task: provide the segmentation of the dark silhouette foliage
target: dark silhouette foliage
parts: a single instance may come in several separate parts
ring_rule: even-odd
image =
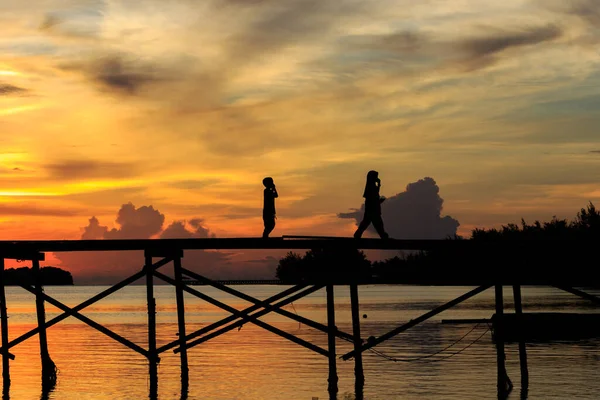
[[[593,284],[597,281],[595,264],[597,259],[596,245],[600,237],[600,214],[591,201],[586,208],[582,208],[573,221],[554,217],[548,222],[536,221],[529,225],[523,218],[520,225],[510,224],[497,228],[472,230],[472,239],[463,239],[456,237],[449,240],[463,240],[468,246],[449,246],[426,252],[415,252],[383,261],[373,263],[373,273],[381,279],[411,283],[461,283],[468,284],[481,282],[485,280],[495,281],[499,278],[526,283],[546,280],[550,283],[564,283]]]
[[[548,222],[535,221],[531,225],[522,219],[520,224],[510,224],[497,228],[473,230],[470,240],[457,236],[447,239],[433,250],[404,252],[400,255],[383,261],[371,263],[365,258],[362,264],[359,255],[364,257],[363,253],[356,250],[348,250],[342,254],[312,250],[303,257],[291,252],[279,262],[277,277],[284,281],[291,282],[318,277],[331,279],[337,272],[337,280],[349,276],[351,265],[363,265],[358,268],[360,279],[390,283],[474,285],[486,282],[509,284],[517,283],[524,284],[566,284],[586,286],[596,286],[600,284],[597,272],[598,255],[596,250],[600,239],[600,213],[590,201],[587,207],[580,210],[573,221],[554,217]]]
[[[64,270],[56,267],[49,266],[40,268],[41,279],[42,285],[46,286],[59,285],[73,285],[73,278],[70,272]],[[35,283],[34,276],[31,268],[27,267],[21,267],[19,268],[10,268],[4,271],[4,275],[3,276],[5,285],[17,285],[21,284],[32,285]]]
[[[370,279],[371,275],[371,263],[362,251],[354,249],[341,250],[323,249],[311,249],[302,256],[294,252],[290,252],[280,260],[276,270],[276,277],[283,282],[288,283],[298,283],[306,281],[315,282],[319,281],[330,282],[339,282],[348,280],[363,280]]]

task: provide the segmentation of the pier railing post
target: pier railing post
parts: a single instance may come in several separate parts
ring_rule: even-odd
[[[57,369],[49,354],[48,347],[45,323],[45,309],[42,280],[39,260],[33,258],[32,263],[32,269],[34,278],[36,295],[36,310],[38,327],[38,331],[42,371],[42,385],[43,391],[46,391],[55,385]]]
[[[504,336],[504,315],[503,288],[502,284],[495,284],[495,307],[496,329],[496,333],[495,338],[497,354],[497,382],[498,398],[504,400],[512,388],[512,385],[506,371],[505,363],[506,355],[505,357]]]
[[[329,367],[328,390],[331,399],[336,399],[338,391],[338,382],[336,358],[336,336],[337,328],[335,322],[334,286],[331,284],[326,285],[327,307],[328,337]]]
[[[353,329],[353,335],[355,367],[355,394],[357,399],[362,399],[362,395],[364,386],[364,375],[361,350],[362,342],[360,328],[359,302],[358,293],[358,287],[356,283],[350,283],[351,310]]]
[[[153,399],[157,397],[158,387],[157,365],[158,359],[156,348],[156,307],[153,286],[152,254],[147,250],[145,252],[145,267],[146,277],[147,299],[148,325],[148,354],[149,366],[150,388],[150,398]]]
[[[178,325],[178,331],[179,345],[181,350],[180,354],[181,368],[181,376],[182,392],[187,392],[189,384],[189,373],[186,343],[185,310],[182,274],[181,257],[175,256],[173,260],[174,266],[174,272],[176,284],[176,296]]]
[[[517,319],[519,339],[519,353],[521,377],[521,388],[522,392],[526,392],[528,388],[528,384],[529,380],[526,347],[523,337],[522,301],[521,294],[521,285],[517,284],[518,285],[513,285],[513,293],[515,305],[515,312]]]
[[[2,354],[2,366],[3,386],[5,392],[10,385],[9,357],[8,346],[8,319],[6,301],[5,292],[4,275],[5,261],[3,257],[1,260],[0,281],[0,319],[1,323],[2,347],[4,350]]]

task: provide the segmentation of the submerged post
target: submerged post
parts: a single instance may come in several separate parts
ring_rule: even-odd
[[[517,319],[519,338],[519,354],[521,377],[521,389],[526,391],[528,387],[528,379],[529,381],[527,358],[526,347],[525,342],[523,338],[522,302],[521,293],[521,285],[513,285],[513,293],[515,305],[515,312]]]
[[[351,310],[353,329],[353,333],[355,368],[355,394],[357,399],[362,399],[362,396],[364,384],[364,374],[363,370],[361,346],[362,344],[360,329],[359,301],[358,296],[358,287],[356,283],[350,283]]]
[[[8,319],[6,301],[5,292],[4,275],[5,261],[3,257],[1,260],[0,281],[0,319],[1,323],[2,347],[4,350],[2,354],[3,378],[3,386],[6,390],[10,385],[9,359],[8,344]]]
[[[496,333],[495,338],[497,354],[497,382],[498,398],[506,398],[512,386],[506,372],[505,363],[504,330],[503,305],[503,286],[500,284],[495,284],[495,305]]]
[[[156,306],[154,297],[153,284],[152,256],[147,249],[145,252],[145,266],[147,294],[148,329],[148,354],[149,366],[150,388],[150,398],[156,398],[158,390],[157,361],[156,342]]]
[[[187,392],[189,384],[189,373],[186,343],[185,312],[183,286],[181,258],[183,254],[182,253],[175,256],[173,260],[174,266],[174,272],[176,284],[176,298],[178,322],[178,330],[179,346],[181,350],[180,354],[181,368],[181,374],[182,392]]]
[[[43,285],[40,267],[38,259],[32,259],[32,270],[35,284],[36,300],[36,308],[41,361],[42,369],[42,386],[43,390],[53,387],[56,382],[56,375],[57,369],[49,354],[47,340],[45,321],[45,308],[43,294]]]
[[[336,345],[335,341],[337,328],[335,322],[334,286],[331,284],[326,285],[327,307],[328,337],[329,367],[328,390],[331,399],[336,399],[338,391],[338,382],[336,358]]]

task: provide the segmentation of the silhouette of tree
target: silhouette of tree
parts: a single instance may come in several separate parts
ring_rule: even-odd
[[[47,266],[40,268],[41,279],[42,285],[73,285],[73,278],[70,272],[64,270],[56,267]],[[15,285],[22,284],[33,285],[35,280],[33,274],[32,269],[28,267],[22,267],[18,268],[10,268],[4,271],[4,285]]]
[[[371,263],[363,252],[355,249],[350,248],[341,250],[323,249],[313,249],[308,251],[302,256],[296,253],[290,252],[280,260],[276,270],[276,277],[283,282],[291,283],[323,281],[336,282],[347,280],[367,280],[371,278]]]
[[[582,208],[573,221],[554,217],[548,222],[536,221],[529,225],[523,218],[520,225],[512,223],[496,228],[473,230],[471,239],[464,239],[469,246],[446,246],[435,250],[405,253],[404,255],[373,263],[372,271],[375,278],[390,282],[444,284],[464,284],[479,283],[483,280],[491,281],[500,277],[508,281],[512,280],[527,281],[539,283],[543,280],[550,282],[594,285],[599,281],[596,277],[594,264],[590,260],[597,260],[596,244],[600,236],[600,213],[590,201],[586,208]],[[461,240],[460,236],[448,240]]]

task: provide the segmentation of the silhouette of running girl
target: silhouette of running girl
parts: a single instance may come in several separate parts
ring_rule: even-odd
[[[361,238],[363,233],[368,227],[372,223],[377,232],[382,239],[386,239],[390,236],[385,232],[383,222],[381,215],[381,204],[385,199],[385,197],[379,195],[381,183],[377,171],[372,170],[368,172],[366,179],[366,183],[363,195],[365,199],[365,210],[363,219],[359,225],[354,235],[355,238]]]
[[[275,208],[275,199],[278,195],[273,179],[270,177],[265,177],[262,182],[265,187],[264,192],[264,196],[263,217],[264,225],[263,238],[268,238],[269,235],[273,230],[275,226],[276,213]]]

